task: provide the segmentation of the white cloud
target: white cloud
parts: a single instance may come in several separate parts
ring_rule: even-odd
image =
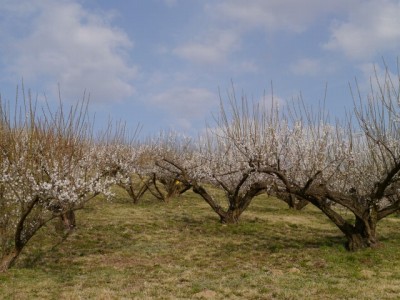
[[[211,31],[206,38],[202,37],[200,39],[202,40],[193,40],[174,49],[173,52],[177,55],[183,58],[197,63],[206,64],[216,64],[220,63],[225,62],[229,53],[233,50],[238,48],[238,37],[236,33],[232,31]]]
[[[232,70],[237,73],[256,73],[260,71],[260,67],[253,61],[249,60],[245,60],[240,62],[235,63],[231,63]]]
[[[207,25],[200,29],[200,33],[174,49],[173,53],[187,60],[201,64],[218,64],[229,62],[230,66],[238,66],[242,65],[251,72],[256,71],[255,65],[251,66],[245,61],[241,62],[237,57],[233,60],[232,55],[238,53],[244,46],[244,39],[249,36],[249,32],[254,32],[260,30],[265,32],[288,31],[299,33],[305,31],[314,23],[328,16],[344,13],[357,7],[361,0],[343,0],[331,1],[309,0],[266,0],[221,0],[219,1],[207,1],[204,7]]]
[[[198,126],[203,126],[206,119],[210,117],[211,111],[217,107],[219,102],[219,99],[217,94],[203,88],[181,86],[179,87],[173,87],[151,96],[147,97],[147,103],[159,111],[164,115],[164,119],[169,123],[169,127],[175,130],[184,131],[191,131]]]
[[[351,58],[360,59],[365,59],[377,54],[381,54],[386,51],[397,51],[400,47],[400,1],[381,0],[383,1],[366,1],[359,4],[358,8],[351,11],[348,21],[336,24],[332,29],[332,35],[330,41],[323,46],[327,49],[341,51]]]
[[[268,31],[283,30],[288,30],[298,32],[304,31],[309,25],[324,14],[342,10],[360,1],[358,0],[343,0],[331,1],[309,0],[271,0],[267,1],[263,0],[224,0],[214,4],[207,4],[207,11],[215,17],[216,19],[230,21],[241,27],[248,28],[260,27]]]
[[[204,118],[208,112],[212,110],[210,109],[219,103],[218,95],[217,95],[206,89],[201,88],[181,87],[174,87],[150,97],[149,103],[163,110],[168,114],[172,116],[179,117],[180,120],[185,120]]]
[[[29,13],[29,31],[19,37],[10,38],[11,43],[6,50],[8,59],[9,71],[19,77],[23,77],[28,84],[32,81],[44,83],[45,87],[55,86],[60,83],[64,98],[81,96],[85,89],[90,92],[92,101],[99,102],[113,102],[127,97],[133,94],[134,88],[130,81],[137,75],[137,68],[128,62],[128,50],[134,46],[128,36],[121,30],[110,24],[110,16],[91,13],[84,9],[80,4],[70,1],[44,0],[31,5],[31,1],[19,1],[14,7],[11,1],[8,2],[8,12],[15,12],[16,21],[23,21],[17,17],[24,12],[24,21]]]
[[[291,66],[291,70],[294,74],[299,75],[317,75],[321,70],[321,63],[320,59],[310,58],[303,58],[299,60],[295,63],[295,64]]]

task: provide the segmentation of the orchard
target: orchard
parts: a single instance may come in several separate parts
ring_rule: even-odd
[[[349,112],[346,119],[331,121],[323,105],[316,111],[301,100],[295,101],[286,107],[280,107],[273,103],[270,107],[248,101],[244,96],[238,100],[233,92],[227,101],[221,100],[221,108],[213,125],[196,139],[174,132],[163,132],[156,136],[143,139],[130,138],[122,126],[112,129],[110,124],[101,135],[94,135],[88,111],[88,102],[84,99],[72,107],[66,108],[60,103],[56,110],[41,107],[28,96],[12,110],[8,102],[0,101],[0,272],[5,272],[11,267],[32,238],[49,222],[58,218],[64,234],[74,230],[76,224],[75,211],[83,208],[92,199],[101,194],[113,201],[113,188],[117,185],[127,192],[134,205],[146,193],[167,204],[173,197],[184,197],[184,193],[190,189],[206,202],[222,223],[235,225],[257,195],[266,193],[287,203],[289,209],[301,210],[308,205],[313,205],[333,223],[346,239],[346,248],[351,251],[367,248],[375,248],[379,245],[377,223],[400,210],[400,77],[394,78],[387,71],[384,80],[375,77],[369,96],[363,97],[357,86],[353,90],[354,111]],[[215,188],[224,195],[214,195]]]

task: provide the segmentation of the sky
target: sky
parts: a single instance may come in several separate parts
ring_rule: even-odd
[[[173,130],[192,135],[204,129],[206,122],[211,123],[219,108],[220,100],[226,101],[233,87],[238,98],[245,96],[251,101],[275,102],[283,106],[300,95],[306,104],[313,105],[324,99],[331,115],[340,116],[353,107],[349,84],[354,84],[356,78],[362,93],[367,92],[370,78],[376,70],[379,76],[384,70],[383,60],[391,72],[397,75],[397,60],[400,54],[400,0],[338,0],[332,1],[310,0],[122,0],[0,0],[0,93],[3,100],[15,102],[17,88],[22,82],[40,102],[45,95],[48,101],[58,102],[59,89],[62,103],[70,104],[90,94],[90,111],[96,114],[96,124],[105,124],[109,118],[126,122],[128,128],[134,129],[139,123],[144,135],[155,134],[161,130]]]

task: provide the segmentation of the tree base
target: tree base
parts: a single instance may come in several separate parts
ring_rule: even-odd
[[[361,250],[367,248],[375,248],[379,247],[379,243],[375,240],[377,239],[363,237],[362,235],[358,234],[354,234],[352,235],[347,237],[346,249],[350,251],[356,251]]]
[[[0,261],[0,273],[4,273],[5,272],[12,266],[19,255],[20,253],[20,251],[18,251],[14,249],[14,250],[7,254],[2,257]]]

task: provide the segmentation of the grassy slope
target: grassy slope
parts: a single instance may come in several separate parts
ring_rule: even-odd
[[[77,214],[78,228],[64,243],[58,244],[59,238],[51,238],[46,232],[53,232],[53,226],[46,227],[28,246],[16,265],[7,274],[0,274],[0,299],[171,299],[207,298],[214,299],[396,299],[400,293],[400,219],[393,217],[383,222],[379,228],[380,238],[384,244],[380,249],[362,251],[355,253],[346,252],[343,247],[344,240],[340,233],[320,213],[310,206],[301,212],[288,210],[284,203],[261,196],[255,199],[249,209],[245,212],[239,225],[225,226],[219,224],[216,215],[194,194],[190,192],[167,204],[147,200],[135,206],[128,203],[122,194],[113,204],[99,199]]]

